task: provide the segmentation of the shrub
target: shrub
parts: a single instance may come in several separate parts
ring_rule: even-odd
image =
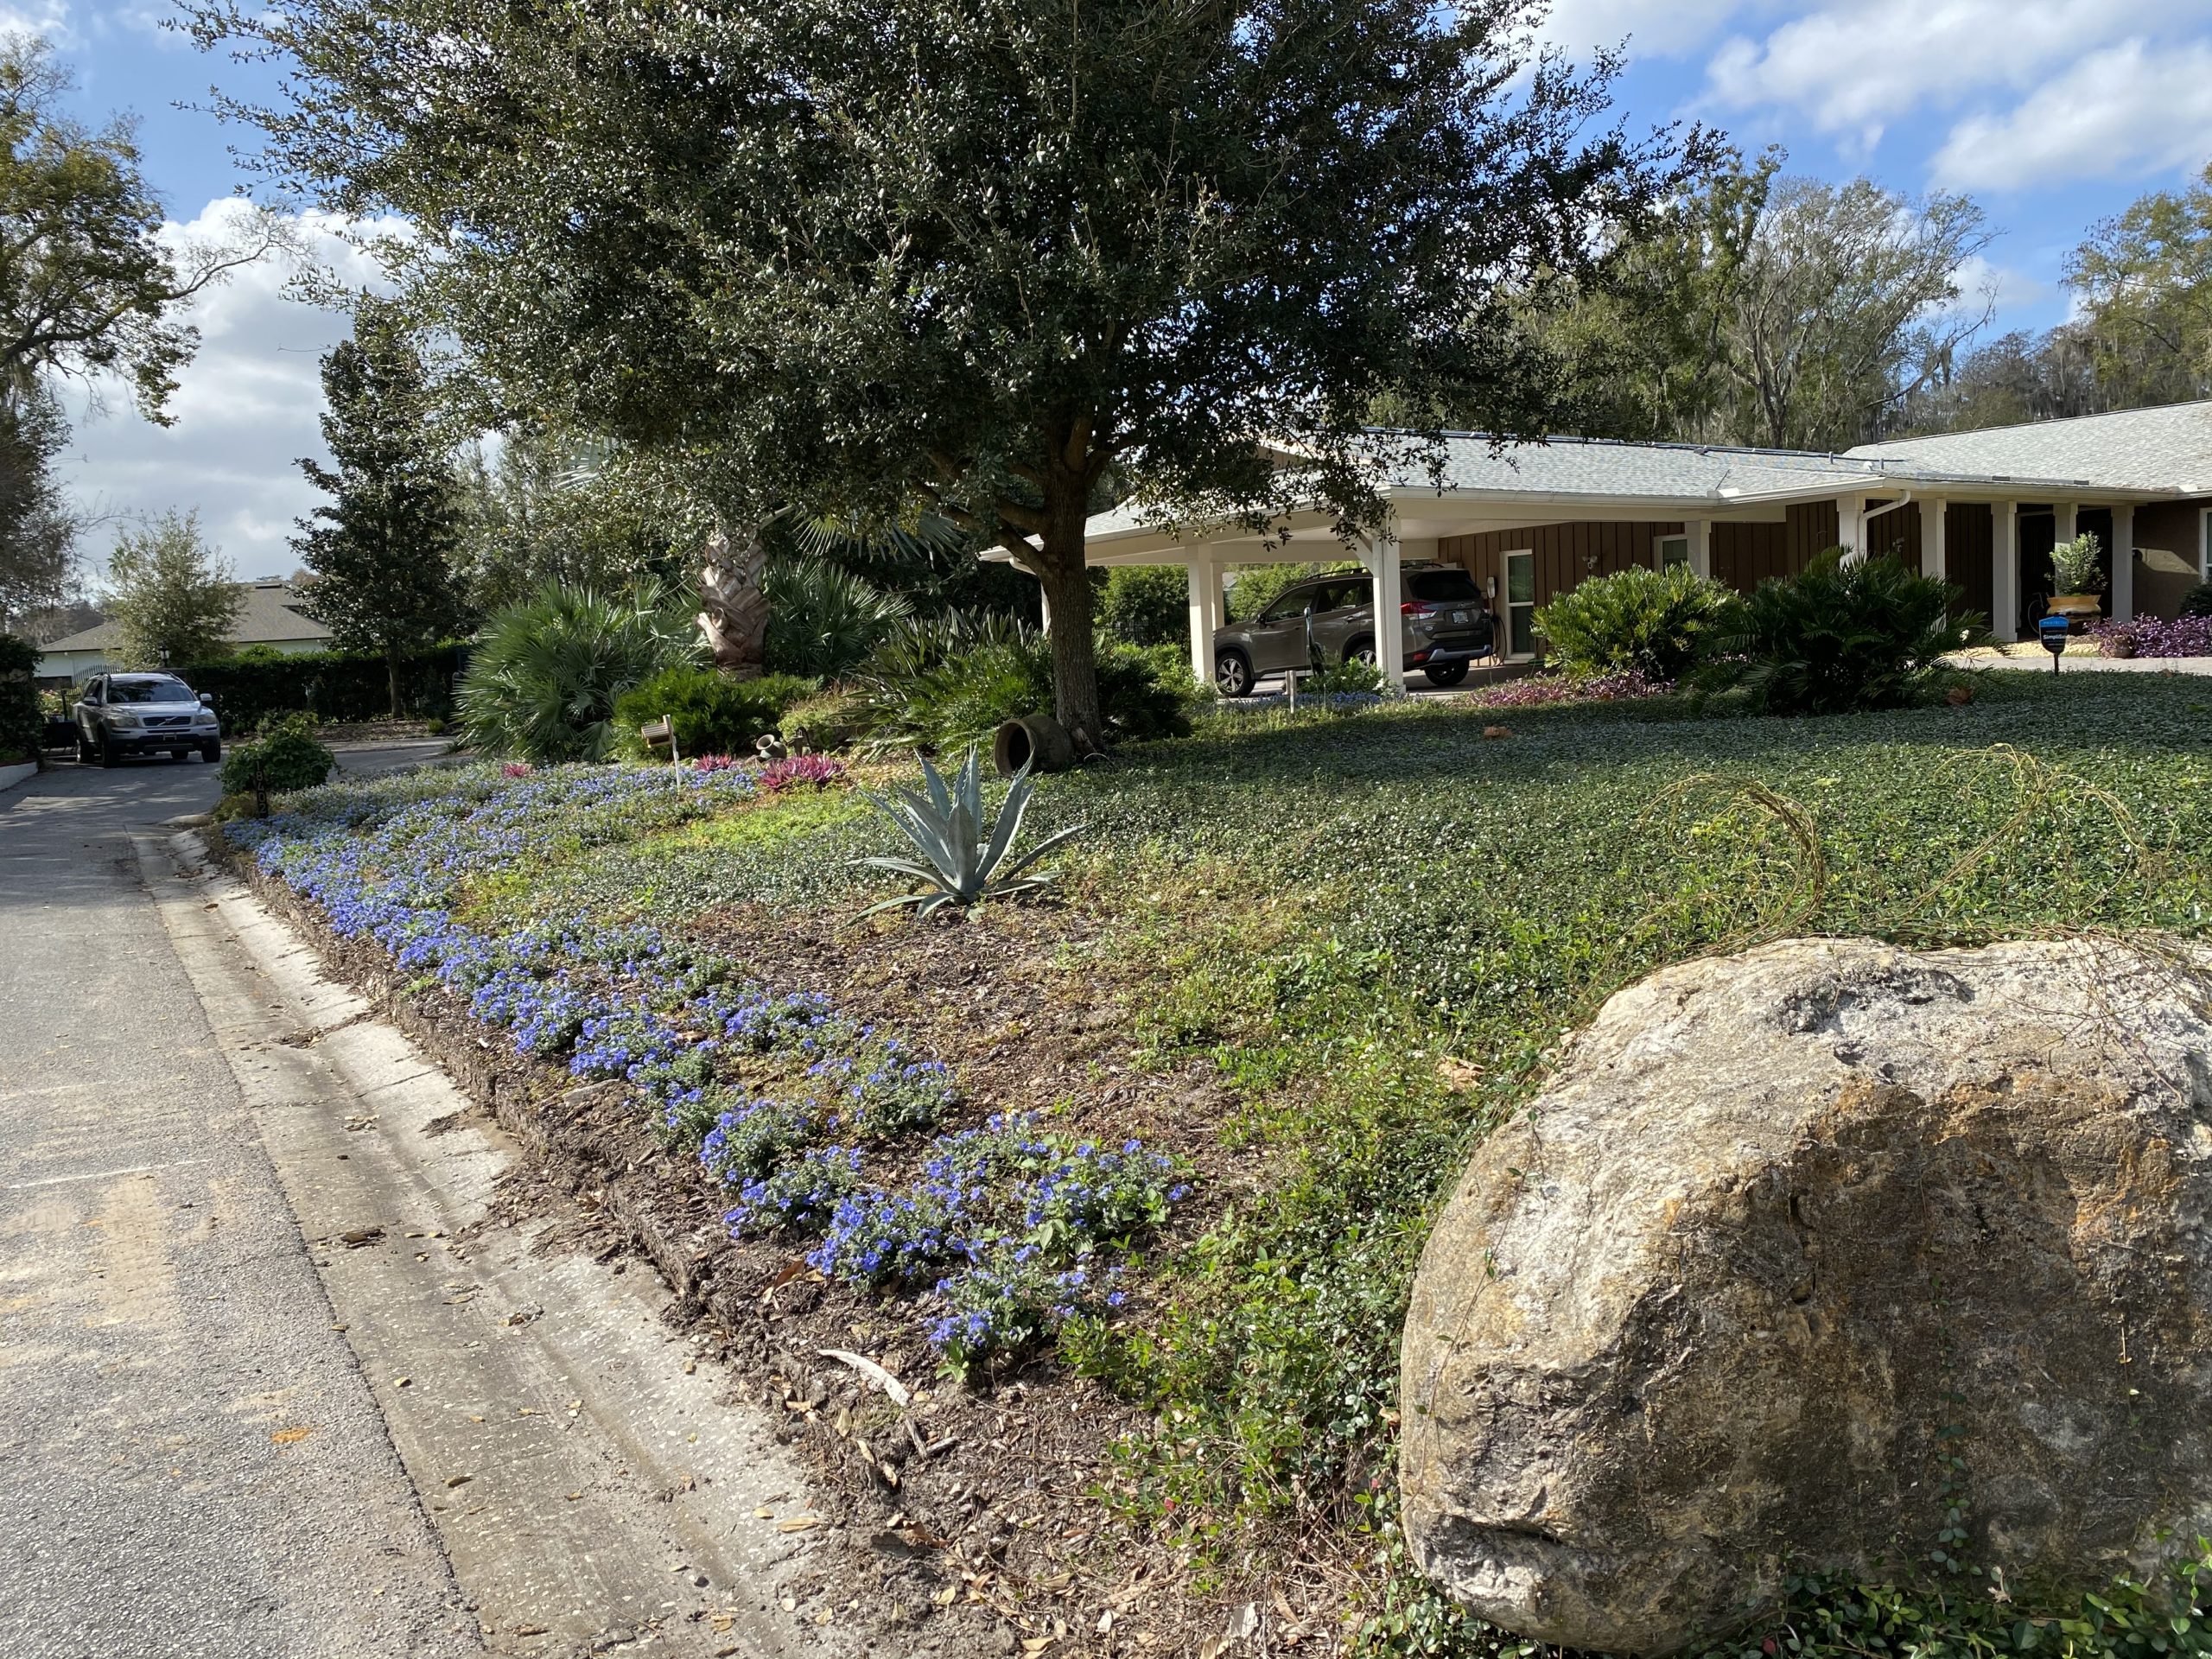
[[[771,675],[740,681],[715,669],[684,663],[667,668],[618,696],[614,706],[619,747],[626,753],[649,758],[653,753],[639,735],[639,726],[666,718],[672,723],[680,754],[687,757],[750,752],[761,734],[778,730],[785,709],[815,690],[814,683],[788,675]]]
[[[605,759],[615,748],[615,701],[620,694],[667,668],[696,659],[693,626],[685,608],[650,590],[634,598],[617,598],[556,582],[498,613],[489,623],[464,675],[458,701],[460,718],[472,745],[484,753],[549,763]]]
[[[175,671],[194,690],[208,694],[227,732],[251,731],[274,716],[306,712],[326,722],[378,719],[389,714],[389,667],[382,654],[324,652],[285,655],[266,646],[250,646],[230,657],[188,665]],[[403,705],[419,713],[444,717],[452,712],[454,680],[468,656],[466,646],[449,645],[403,658],[399,670]]]
[[[1003,721],[1052,709],[1055,702],[1050,642],[1045,634],[1003,616],[972,617],[952,613],[895,628],[867,670],[861,687],[870,747],[880,750],[918,747],[942,751],[986,741]],[[1107,640],[1097,652],[1098,682],[1108,742],[1142,741],[1188,734],[1191,711],[1207,695],[1175,646],[1141,648]]]
[[[1594,676],[1631,670],[1651,680],[1675,680],[1711,655],[1715,641],[1731,627],[1739,601],[1727,587],[1679,564],[1662,572],[1636,566],[1582,584],[1539,608],[1533,617],[1552,660],[1571,674]]]
[[[867,734],[870,708],[864,694],[852,688],[834,687],[798,701],[785,710],[779,734],[791,750],[830,753],[848,749]]]
[[[44,728],[44,715],[39,693],[32,680],[40,652],[30,641],[12,634],[0,633],[0,758],[36,759],[42,748]]]
[[[2183,594],[2178,607],[2178,616],[2184,619],[2212,617],[2212,581],[2196,584]]]
[[[776,560],[768,565],[761,585],[769,609],[765,652],[768,666],[776,672],[820,680],[846,673],[868,658],[893,624],[911,613],[904,596],[883,591],[844,567],[820,558],[794,557]]]
[[[1331,698],[1363,694],[1371,696],[1382,693],[1385,679],[1378,666],[1355,658],[1346,658],[1301,677],[1300,692]]]
[[[233,745],[224,757],[219,784],[225,796],[248,795],[258,798],[262,794],[289,792],[318,786],[326,781],[337,765],[334,753],[315,738],[313,723],[303,715],[292,715],[273,723],[252,741]]]
[[[1173,645],[1186,638],[1189,614],[1188,576],[1180,566],[1135,566],[1110,570],[1095,607],[1096,625],[1103,636],[1140,647]]]
[[[1938,679],[1942,655],[1987,637],[1984,618],[1949,614],[1959,591],[1887,558],[1867,558],[1846,566],[1834,549],[1801,574],[1764,582],[1744,602],[1737,630],[1721,642],[1729,659],[1714,663],[1703,683],[1756,710],[1772,714],[1821,715],[1904,706],[1923,696]]]
[[[2085,532],[2070,540],[2055,546],[2050,556],[2055,594],[2070,595],[2092,594],[2103,590],[2107,582],[2100,563],[2100,542],[2093,533]]]

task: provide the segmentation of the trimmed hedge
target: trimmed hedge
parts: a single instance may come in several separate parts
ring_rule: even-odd
[[[11,634],[0,633],[0,764],[39,760],[42,745],[44,718],[37,690],[33,679],[40,651],[28,640]]]
[[[390,696],[385,658],[378,653],[319,652],[298,655],[214,659],[173,670],[196,691],[210,695],[226,734],[252,730],[287,714],[307,713],[323,722],[377,720],[389,715]],[[453,680],[465,664],[469,647],[455,643],[402,659],[401,688],[404,706],[416,717],[449,718],[453,711]]]

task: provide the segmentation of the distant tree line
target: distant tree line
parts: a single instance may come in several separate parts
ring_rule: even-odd
[[[1733,151],[1636,233],[1615,235],[1603,264],[1558,308],[1532,308],[1532,331],[1542,344],[1570,429],[1592,435],[1835,450],[1884,437],[2019,423],[2212,397],[2212,168],[2184,191],[2152,194],[2092,230],[2064,266],[2076,315],[2049,331],[1985,337],[1993,296],[1969,286],[1994,236],[1980,206],[1944,192],[1916,198],[1859,179],[1840,184],[1784,175],[1778,150],[1749,160]]]

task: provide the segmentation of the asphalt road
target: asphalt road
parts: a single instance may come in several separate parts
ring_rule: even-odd
[[[111,772],[66,765],[0,797],[0,1651],[15,1659],[168,1659],[168,1656],[431,1658],[477,1651],[476,1631],[308,1255],[248,1108],[142,880],[130,835],[213,804],[215,768],[156,760]],[[364,754],[352,763],[367,771],[392,757]]]

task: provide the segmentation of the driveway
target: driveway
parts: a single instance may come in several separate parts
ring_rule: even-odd
[[[309,1257],[251,1115],[144,884],[130,833],[214,804],[217,768],[157,760],[111,771],[63,765],[0,797],[0,1652],[28,1659],[133,1656],[446,1656],[477,1651],[477,1634]]]

